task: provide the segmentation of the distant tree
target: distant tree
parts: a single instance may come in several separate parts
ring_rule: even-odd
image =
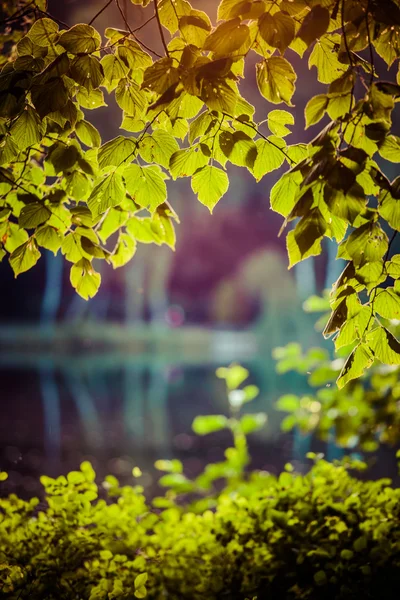
[[[16,276],[34,266],[41,256],[40,248],[62,253],[72,264],[70,281],[78,293],[86,299],[96,294],[101,280],[92,259],[106,260],[116,269],[132,259],[138,243],[166,244],[173,248],[178,217],[167,199],[167,178],[189,177],[196,197],[211,210],[229,188],[227,162],[248,169],[257,180],[287,162],[289,169],[271,190],[271,207],[285,218],[284,225],[296,218],[296,224],[286,236],[290,266],[319,253],[324,235],[339,242],[339,256],[349,262],[332,290],[331,301],[332,314],[324,333],[336,335],[336,347],[354,345],[338,379],[339,386],[360,375],[376,358],[385,363],[400,364],[400,345],[387,328],[384,320],[400,317],[400,255],[390,256],[390,246],[400,227],[400,178],[388,182],[375,160],[378,156],[393,162],[400,162],[400,138],[391,133],[391,116],[400,92],[398,69],[400,50],[400,8],[398,0],[222,0],[218,7],[216,27],[205,12],[193,9],[187,0],[130,0],[150,14],[140,27],[133,28],[119,0],[108,0],[90,22],[69,27],[48,15],[46,0],[2,1],[0,97],[0,223],[1,257],[7,256]],[[257,53],[256,78],[260,94],[271,104],[291,107],[297,76],[289,58],[309,52],[308,63],[319,81],[327,86],[325,94],[311,95],[305,110],[306,127],[316,124],[327,114],[330,122],[311,143],[288,145],[285,139],[295,118],[288,110],[272,109],[262,123],[254,120],[255,109],[239,92],[248,53]],[[122,114],[121,129],[128,133],[102,144],[100,134],[90,121],[90,112],[105,105],[102,88],[114,93]],[[125,30],[108,27],[102,37],[91,24],[114,2],[125,23]],[[164,51],[162,55],[142,42],[139,30],[154,19]],[[381,80],[376,66],[384,60],[395,80]]]

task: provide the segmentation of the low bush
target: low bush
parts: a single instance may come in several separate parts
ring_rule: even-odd
[[[315,463],[306,475],[295,474],[290,464],[278,477],[264,472],[244,473],[248,458],[246,435],[264,423],[262,415],[246,415],[240,418],[237,413],[241,405],[256,396],[255,386],[239,387],[246,377],[245,369],[236,367],[218,372],[226,380],[232,416],[198,417],[192,426],[199,435],[227,427],[232,431],[234,443],[226,452],[226,460],[209,466],[193,481],[185,478],[180,461],[158,461],[158,468],[167,472],[159,481],[166,489],[165,494],[148,501],[141,485],[121,486],[111,475],[98,487],[90,463],[82,463],[80,470],[54,479],[42,477],[45,493],[45,503],[35,499],[25,501],[13,495],[0,500],[0,596],[12,600],[102,600],[143,598],[180,600],[315,599],[397,598],[400,580],[400,490],[392,487],[390,480],[360,482],[351,470],[364,468],[363,463],[347,460],[330,464],[318,456],[310,456]],[[140,469],[134,468],[133,477],[141,477]]]

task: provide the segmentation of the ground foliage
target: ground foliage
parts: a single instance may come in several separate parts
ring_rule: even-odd
[[[138,242],[174,245],[177,216],[167,199],[167,180],[188,177],[199,200],[211,210],[229,188],[228,163],[248,169],[257,180],[285,163],[289,168],[271,191],[271,207],[288,221],[297,221],[286,237],[290,266],[320,252],[324,236],[339,242],[339,256],[349,262],[333,289],[331,299],[332,314],[324,334],[336,336],[336,346],[358,340],[338,378],[339,387],[362,374],[376,358],[387,364],[400,364],[400,345],[380,320],[400,313],[400,255],[391,256],[390,245],[400,227],[400,180],[388,181],[375,160],[400,161],[400,138],[391,133],[391,115],[400,94],[399,75],[386,82],[375,69],[378,55],[394,74],[400,54],[400,8],[398,0],[221,0],[215,27],[205,12],[193,9],[187,0],[131,0],[157,22],[163,55],[141,42],[141,32],[129,23],[119,0],[114,1],[127,27],[123,30],[110,27],[100,34],[94,27],[98,12],[89,23],[69,27],[47,14],[46,0],[2,1],[4,16],[0,38],[2,70],[0,76],[0,220],[1,257],[7,256],[16,276],[37,264],[43,248],[62,253],[71,264],[71,284],[86,299],[96,294],[102,280],[93,259],[107,260],[116,269],[133,257]],[[297,76],[291,60],[304,54],[318,81],[326,85],[325,93],[310,97],[305,110],[306,126],[315,125],[327,114],[330,122],[311,143],[288,145],[286,138],[294,121],[293,113],[273,105],[291,107]],[[105,105],[103,90],[113,94],[121,112],[121,135],[104,143],[90,120],[90,112]],[[260,123],[254,120],[255,109],[239,92],[246,57],[251,52],[257,54],[256,75],[258,90],[272,109]]]
[[[363,463],[347,460],[329,465],[321,456],[309,455],[315,464],[307,475],[296,474],[289,463],[278,477],[265,472],[244,472],[249,460],[246,436],[264,425],[265,414],[240,414],[240,408],[258,395],[257,387],[244,384],[249,372],[242,367],[234,365],[216,372],[226,381],[231,415],[198,416],[193,423],[194,432],[203,435],[225,428],[231,429],[234,444],[225,451],[226,461],[209,465],[194,481],[185,477],[180,460],[157,460],[156,467],[165,473],[159,482],[167,491],[152,501],[146,500],[140,483],[141,471],[137,466],[132,470],[137,485],[121,486],[115,477],[109,475],[98,488],[91,464],[84,462],[79,470],[57,478],[42,477],[46,502],[35,499],[26,502],[14,495],[0,500],[0,595],[10,600],[77,600],[112,600],[137,598],[187,600],[209,599],[260,600],[266,598],[318,599],[380,598],[383,590],[386,598],[397,598],[400,566],[400,490],[392,487],[389,479],[363,483],[349,473],[349,469],[364,469]],[[0,485],[7,475],[0,472]]]

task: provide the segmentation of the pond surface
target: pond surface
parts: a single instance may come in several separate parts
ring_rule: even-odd
[[[178,356],[168,352],[137,354],[125,349],[99,352],[94,351],[59,354],[50,352],[25,355],[20,353],[0,354],[0,365],[2,388],[2,408],[0,426],[0,469],[10,472],[9,480],[2,484],[1,495],[14,491],[27,497],[40,492],[39,475],[44,473],[55,476],[77,468],[82,460],[90,460],[101,477],[112,473],[125,482],[131,482],[131,469],[137,465],[144,471],[143,483],[152,488],[156,473],[152,464],[159,458],[178,458],[183,461],[186,475],[197,475],[207,462],[221,460],[231,437],[227,432],[198,437],[191,430],[192,421],[198,414],[228,413],[224,383],[215,376],[215,368],[232,361],[213,358],[191,358],[183,352]],[[296,374],[276,375],[270,349],[265,349],[262,355],[235,351],[251,374],[249,382],[260,386],[260,396],[247,407],[250,412],[266,411],[269,424],[260,432],[249,437],[254,467],[278,473],[289,460],[301,471],[307,470],[306,451],[323,451],[329,459],[340,457],[341,450],[295,432],[284,434],[280,432],[280,423],[284,415],[273,408],[276,401],[283,393],[306,392],[305,380]],[[397,475],[393,450],[380,450],[378,462],[369,474],[375,477]]]

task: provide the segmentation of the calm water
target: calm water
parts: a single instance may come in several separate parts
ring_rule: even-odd
[[[129,483],[132,466],[139,465],[144,473],[144,483],[151,487],[155,480],[154,461],[158,458],[181,458],[187,475],[196,475],[207,462],[220,460],[230,439],[226,432],[200,438],[191,432],[191,423],[197,414],[227,413],[227,404],[223,382],[216,378],[215,371],[222,361],[211,360],[197,362],[173,358],[167,354],[139,355],[127,352],[99,353],[92,352],[62,356],[37,354],[29,360],[24,357],[0,355],[2,406],[0,426],[0,470],[9,471],[10,479],[1,485],[0,495],[15,491],[26,496],[39,493],[38,474],[58,475],[77,468],[82,460],[90,460],[101,476],[111,473]],[[311,449],[325,452],[330,459],[341,455],[339,450],[295,433],[282,434],[279,427],[283,414],[274,410],[274,403],[282,393],[306,391],[304,379],[294,375],[281,377],[275,374],[270,352],[263,356],[242,361],[251,371],[251,381],[260,387],[260,397],[247,407],[249,411],[266,411],[270,420],[264,430],[250,436],[253,465],[276,473],[290,460],[300,470],[306,469],[305,453]],[[393,450],[382,450],[379,456],[379,464],[372,469],[372,476],[396,475],[396,467]]]

